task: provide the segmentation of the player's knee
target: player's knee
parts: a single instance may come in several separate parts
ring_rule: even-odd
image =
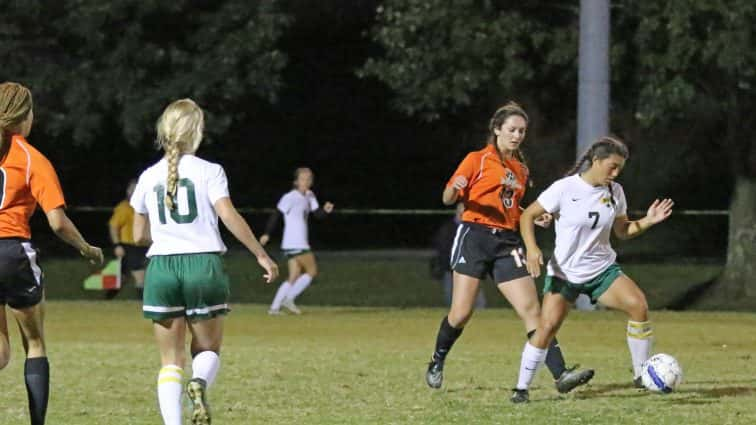
[[[313,279],[318,275],[318,271],[317,267],[313,267],[313,268],[307,271],[307,274]]]
[[[521,319],[527,323],[533,322],[537,323],[539,319],[540,313],[540,306],[537,300],[533,300],[526,303],[517,307],[517,312]]]
[[[550,341],[556,334],[561,324],[558,321],[549,319],[542,319],[539,326],[539,330],[536,334],[536,336],[540,337],[546,342]]]
[[[464,327],[471,318],[473,313],[472,309],[463,310],[461,309],[454,309],[448,314],[447,319],[451,326],[458,329]]]
[[[641,321],[645,321],[647,319],[648,307],[647,301],[644,295],[642,294],[636,294],[630,297],[625,300],[626,310],[633,320]]]

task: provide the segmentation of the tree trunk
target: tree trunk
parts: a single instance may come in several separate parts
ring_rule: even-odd
[[[722,275],[718,280],[719,284],[728,289],[727,297],[731,299],[745,295],[747,297],[756,297],[756,179],[737,176],[730,211],[727,259],[725,269]]]
[[[696,307],[713,308],[746,308],[756,304],[756,179],[743,176],[737,176],[730,208],[728,242],[726,265],[723,272],[703,294],[698,300]]]

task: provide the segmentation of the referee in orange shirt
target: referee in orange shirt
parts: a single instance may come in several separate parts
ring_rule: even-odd
[[[65,203],[61,187],[54,169],[48,159],[26,141],[31,129],[33,120],[32,97],[28,89],[17,83],[8,82],[0,84],[0,271],[0,370],[9,363],[10,351],[5,305],[9,307],[19,326],[26,355],[24,373],[32,425],[44,425],[49,393],[49,364],[47,359],[43,328],[43,313],[44,289],[41,270],[37,261],[37,253],[30,240],[31,235],[29,220],[38,205],[43,210],[54,233],[64,241],[74,247],[85,257],[94,263],[102,263],[103,257],[101,249],[87,243],[64,212]]]
[[[426,373],[426,383],[432,388],[440,388],[442,384],[444,363],[447,355],[472,315],[480,281],[487,275],[491,276],[500,291],[513,307],[525,325],[528,337],[536,330],[540,315],[540,305],[534,281],[526,269],[523,243],[517,230],[520,216],[520,205],[530,175],[520,148],[526,134],[529,117],[517,103],[509,102],[495,112],[489,123],[489,135],[486,147],[468,154],[450,179],[443,193],[442,200],[447,206],[461,201],[465,207],[461,222],[457,229],[450,260],[453,276],[452,302],[448,315],[443,318],[437,335],[436,346]],[[567,369],[558,344],[555,339],[549,349],[546,363],[554,378],[558,391],[565,393],[593,378],[594,370]],[[545,215],[540,222],[544,227],[550,225],[551,215]]]

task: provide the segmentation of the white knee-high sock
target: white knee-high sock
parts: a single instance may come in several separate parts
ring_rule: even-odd
[[[159,373],[157,391],[160,410],[165,425],[182,425],[182,415],[181,398],[183,391],[183,387],[182,383],[183,377],[183,369],[175,365],[167,365],[162,367]]]
[[[271,310],[279,310],[283,301],[286,297],[287,294],[290,290],[292,286],[288,281],[284,281],[279,287],[277,291],[273,301],[270,307]]]
[[[540,349],[530,344],[530,342],[526,342],[525,346],[522,353],[521,364],[516,389],[527,389],[535,377],[537,370],[543,365],[548,349]]]
[[[299,295],[309,286],[312,281],[312,277],[308,274],[303,274],[295,281],[291,288],[287,293],[286,298],[292,301],[294,301],[298,295]]]
[[[217,353],[210,351],[204,351],[197,354],[194,358],[192,364],[193,378],[200,378],[206,382],[206,387],[209,388],[216,378],[220,365],[220,359]]]
[[[640,322],[629,320],[627,326],[627,340],[632,362],[634,374],[634,379],[641,375],[643,363],[648,359],[651,353],[653,338],[653,332],[650,321]]]

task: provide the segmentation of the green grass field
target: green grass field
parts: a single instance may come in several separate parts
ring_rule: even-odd
[[[210,394],[215,424],[429,424],[433,423],[582,424],[756,424],[756,365],[754,361],[756,315],[744,313],[696,313],[654,312],[656,351],[675,354],[685,369],[685,382],[675,394],[661,396],[634,389],[630,387],[629,356],[624,337],[625,317],[611,312],[572,312],[559,336],[569,362],[579,362],[598,371],[591,384],[566,396],[557,394],[545,370],[536,378],[529,405],[511,405],[508,400],[517,372],[524,337],[521,323],[509,309],[489,309],[478,312],[448,358],[445,384],[441,390],[429,390],[422,377],[444,309],[415,309],[306,307],[304,316],[268,317],[262,305],[237,304],[228,319],[221,372]],[[63,425],[160,424],[154,387],[159,364],[149,322],[140,318],[140,305],[133,301],[94,302],[50,301],[46,321],[53,380],[48,424]],[[13,357],[9,366],[0,373],[4,389],[0,404],[0,422],[5,425],[27,425],[21,346],[16,330],[12,328]]]

